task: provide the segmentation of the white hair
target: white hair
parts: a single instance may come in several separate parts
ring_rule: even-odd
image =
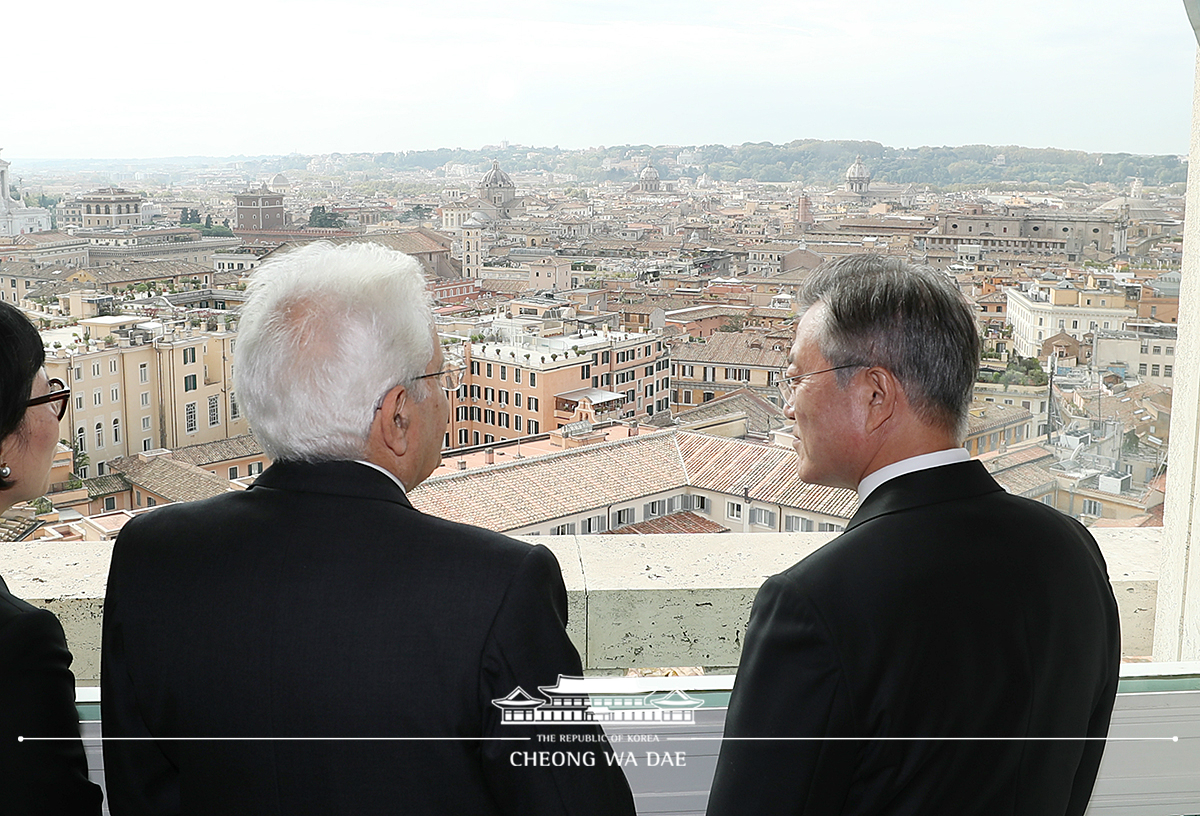
[[[234,368],[235,391],[255,434],[272,460],[313,461],[363,458],[377,403],[395,385],[415,382],[432,361],[436,346],[432,311],[421,264],[411,256],[371,243],[333,244],[318,241],[267,260],[253,275],[239,325]],[[417,386],[411,397],[423,400],[428,390]]]

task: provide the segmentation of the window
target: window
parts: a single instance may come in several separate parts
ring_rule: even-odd
[[[1078,320],[1072,320],[1072,324],[1071,328],[1074,329],[1078,329]]]
[[[146,507],[154,507],[157,503],[156,499],[148,495],[146,497]]]
[[[522,396],[520,392],[514,392],[513,397],[513,402],[514,406],[518,408],[522,406]]]
[[[140,363],[138,367],[139,375],[139,383],[148,383],[148,363]]]
[[[143,439],[142,448],[143,451],[150,451],[152,448],[152,442],[150,438]]]
[[[254,475],[261,474],[263,470],[263,462],[254,462],[247,465],[247,475]]]
[[[143,416],[141,419],[141,424],[142,430],[151,430],[151,416]]]
[[[232,466],[228,468],[228,478],[231,480],[237,479],[239,476],[239,470],[237,466]]]
[[[96,388],[93,393],[93,403],[96,407],[102,405],[102,393],[101,389]]]
[[[483,389],[483,395],[485,400],[490,404],[495,398],[495,388],[488,387]]]
[[[751,508],[750,515],[750,523],[773,528],[776,526],[776,512],[763,508],[756,508]]]
[[[97,422],[95,426],[96,442],[96,447],[100,448],[104,447],[103,429],[103,425],[101,422]]]
[[[827,522],[820,522],[818,525],[818,531],[823,532],[839,532],[843,530],[845,526]]]
[[[197,375],[192,374],[184,377],[184,389],[186,393],[197,389]]]
[[[536,372],[529,372],[529,385],[532,387],[536,386]]]
[[[498,402],[502,405],[507,405],[509,401],[509,393],[505,390],[498,390]]]
[[[692,501],[692,510],[708,513],[708,504],[707,497],[700,495],[695,495],[691,497]]]
[[[737,520],[741,520],[742,516],[742,507],[741,503],[733,502],[727,502],[727,511],[726,515],[728,519]]]
[[[539,402],[538,398],[534,397],[529,397],[527,400],[527,409],[533,411],[537,411],[538,409]]]
[[[645,505],[645,518],[655,518],[666,514],[666,500],[656,500]]]
[[[83,371],[82,366],[76,366],[74,370],[74,377],[76,381],[81,380],[83,376]]]
[[[480,372],[480,366],[478,361],[472,361],[470,365],[471,374],[478,376]]]
[[[112,435],[114,444],[119,444],[121,440],[120,433],[120,422],[119,418],[114,418],[112,422]]]
[[[1146,363],[1140,363],[1138,367],[1138,373],[1143,376],[1147,375],[1147,369],[1148,367]]]
[[[81,394],[76,394],[75,399],[75,406],[76,410],[82,410],[84,407],[84,396]]]
[[[118,363],[117,359],[114,358],[109,361],[109,367],[110,373],[117,373]]]
[[[183,350],[183,364],[191,364],[196,362],[196,347],[189,347],[184,349]]]
[[[116,502],[115,497],[110,496],[104,499],[104,510],[107,512],[116,510]]]
[[[235,392],[230,391],[229,396],[230,403],[229,414],[231,420],[236,420],[240,418],[240,409],[236,399]]]
[[[486,377],[491,378],[493,377],[493,367],[491,363],[486,363]]]
[[[459,446],[467,446],[469,443],[469,430],[465,429],[459,429],[458,434],[458,442]]]
[[[503,380],[507,380],[507,366],[502,365],[499,367],[500,379]]]
[[[1085,499],[1083,502],[1082,514],[1085,515],[1097,516],[1097,517],[1102,515],[1102,504],[1096,500]]]
[[[197,415],[197,402],[190,402],[185,405],[185,429],[187,433],[193,433],[197,431],[198,424]]]
[[[591,375],[590,372],[592,367],[588,364],[583,364],[580,368],[581,375],[581,379],[589,379]]]
[[[1163,366],[1163,377],[1173,377],[1173,365],[1168,365]]]
[[[580,533],[585,534],[603,533],[607,531],[607,515],[600,515],[585,519],[580,524]]]
[[[1155,345],[1157,346],[1153,346],[1153,351],[1151,352],[1155,355],[1161,355],[1162,351],[1162,346]]]
[[[112,387],[110,393],[110,398],[113,403],[119,402],[119,389],[116,387]]]
[[[785,514],[784,523],[784,532],[812,531],[813,527],[813,522],[800,516],[788,514]]]
[[[514,430],[518,431],[522,431],[522,419],[523,419],[521,415],[513,415],[513,424]]]
[[[615,526],[618,527],[634,523],[635,519],[635,512],[634,508],[626,508],[617,510],[615,517]]]
[[[208,398],[208,423],[210,427],[218,425],[220,421],[219,416],[219,396],[213,395]]]
[[[78,468],[77,473],[80,479],[88,479],[88,467],[85,465]]]
[[[550,535],[575,535],[576,531],[576,524],[572,522],[556,526],[551,529]]]
[[[499,412],[497,417],[498,421],[497,423],[499,427],[508,428],[509,426],[509,414],[505,412]]]
[[[1151,376],[1155,377],[1160,376],[1160,364],[1155,364],[1151,366]]]
[[[496,411],[489,409],[483,412],[483,420],[485,424],[495,424],[495,417]]]
[[[527,421],[527,433],[530,435],[537,435],[539,432],[540,423],[536,420],[531,419]]]
[[[100,363],[97,362],[92,364],[92,377],[99,377],[101,373],[101,368]]]

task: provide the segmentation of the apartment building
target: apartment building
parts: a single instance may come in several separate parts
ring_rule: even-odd
[[[95,337],[113,337],[115,343],[93,343],[84,350],[59,349],[46,359],[47,376],[64,381],[74,392],[60,426],[61,437],[71,441],[79,452],[87,455],[89,464],[78,467],[79,476],[105,475],[107,461],[158,448],[172,449],[248,433],[248,425],[238,407],[232,387],[232,355],[237,334],[226,331],[202,332],[184,328],[144,330],[145,318],[129,316],[92,318],[79,323]]]
[[[1167,324],[1149,331],[1100,330],[1096,332],[1092,359],[1096,368],[1102,371],[1112,371],[1126,378],[1131,378],[1136,375],[1139,380],[1169,387],[1174,385],[1176,362],[1175,358],[1177,325]]]
[[[451,423],[446,438],[447,448],[486,444],[554,430],[583,416],[592,421],[608,419],[646,417],[668,408],[669,371],[666,353],[660,335],[579,328],[579,324],[562,321],[559,308],[535,316],[519,314],[525,299],[511,304],[518,313],[514,317],[494,320],[489,331],[490,340],[464,343],[467,370],[462,388],[452,399]]]
[[[746,388],[756,395],[776,405],[781,405],[782,400],[777,384],[788,364],[790,341],[752,332],[715,332],[703,342],[677,342],[671,349],[671,407],[673,411],[717,399],[737,389]]]
[[[1013,327],[1013,351],[1024,357],[1039,357],[1044,340],[1062,331],[1077,340],[1084,340],[1084,335],[1101,329],[1110,330],[1122,329],[1126,321],[1136,318],[1136,306],[1128,302],[1124,290],[1112,288],[1081,289],[1066,281],[1052,284],[1033,284],[1026,290],[1007,288],[1007,320]]]

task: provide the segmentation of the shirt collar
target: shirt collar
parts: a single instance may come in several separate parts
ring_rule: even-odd
[[[396,475],[376,464],[365,460],[352,460],[360,464],[372,468],[387,476],[390,479],[399,487],[402,492],[406,494],[405,488]]]
[[[908,473],[954,463],[969,461],[970,455],[965,448],[957,447],[914,456],[892,463],[869,474],[859,484],[857,489],[860,505],[877,488],[887,481]]]

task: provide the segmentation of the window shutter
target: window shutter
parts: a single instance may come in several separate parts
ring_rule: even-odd
[[[647,502],[644,506],[644,511],[643,518],[647,519],[651,518],[651,504]]]
[[[606,515],[601,516],[597,517],[598,527],[598,532],[606,532],[608,528],[608,519]]]

